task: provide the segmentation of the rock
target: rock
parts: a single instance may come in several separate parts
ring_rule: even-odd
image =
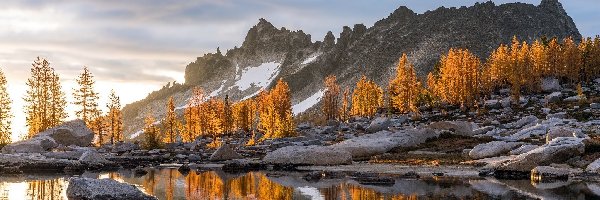
[[[518,131],[514,134],[510,136],[509,137],[510,140],[518,140],[530,138],[536,136],[543,136],[547,133],[548,127],[547,125],[543,124],[537,124],[537,125],[526,128]]]
[[[114,144],[111,150],[112,153],[123,153],[132,151],[141,149],[139,148],[141,147],[137,144],[128,142],[119,142],[115,144]]]
[[[499,100],[486,100],[484,103],[484,107],[488,109],[501,109],[502,107],[502,105]]]
[[[268,153],[263,159],[264,162],[272,164],[293,165],[337,165],[352,164],[352,156],[349,152],[342,149],[335,148],[322,146],[287,146]]]
[[[2,148],[2,153],[8,154],[21,153],[42,153],[47,151],[58,146],[58,145],[53,138],[46,136],[35,137],[27,140],[20,141],[15,143],[9,144]]]
[[[308,123],[304,122],[306,123],[301,123],[297,125],[297,128],[301,130],[307,130],[313,127]]]
[[[191,162],[194,162],[201,161],[202,158],[200,158],[202,157],[196,154],[192,154],[188,156],[188,160]]]
[[[48,152],[41,154],[44,156],[50,158],[60,159],[77,160],[82,156],[85,151],[74,151],[70,150],[72,151],[66,151]]]
[[[511,105],[511,98],[509,97],[505,97],[507,98],[504,98],[500,100],[500,105],[501,103],[502,108],[509,108]]]
[[[547,120],[552,119],[564,119],[566,116],[566,112],[557,112],[559,113],[550,114],[549,113],[546,117]]]
[[[458,135],[467,136],[473,136],[474,134],[473,130],[477,128],[477,127],[473,122],[457,121],[450,122],[444,121],[440,121],[442,122],[435,122],[429,125],[428,128],[439,130],[448,130],[453,132]]]
[[[588,172],[595,173],[600,173],[600,158],[597,159],[593,162],[589,164],[586,168],[587,173]]]
[[[561,100],[563,96],[561,92],[554,92],[548,95],[546,95],[544,99],[545,99],[546,103],[555,103],[561,101]]]
[[[71,178],[69,181],[68,187],[66,192],[69,199],[74,200],[94,200],[98,199],[115,200],[127,200],[131,199],[144,200],[156,200],[157,198],[145,194],[133,185],[123,183],[110,179],[101,179],[79,178]]]
[[[425,142],[428,138],[434,138],[440,135],[431,129],[411,129],[409,130],[404,130],[396,132],[382,131],[373,134],[369,134],[346,140],[331,146],[333,148],[345,150],[351,154],[354,160],[360,160],[369,159],[371,156],[378,155],[385,153],[396,147],[413,147]]]
[[[541,87],[542,91],[547,92],[554,92],[562,90],[562,88],[558,79],[553,77],[547,77],[543,79],[542,80]]]
[[[178,172],[179,172],[184,175],[187,175],[191,170],[191,169],[187,163],[184,163],[183,165],[178,168]]]
[[[469,152],[469,156],[474,159],[479,159],[491,157],[495,157],[509,152],[515,148],[523,144],[522,142],[513,142],[497,141],[493,141],[491,142],[477,145]]]
[[[551,127],[546,135],[546,143],[548,143],[554,139],[554,138],[561,137],[572,137],[583,138],[587,138],[587,135],[583,134],[582,130],[580,129],[576,129],[567,127],[563,127],[559,126],[560,127]]]
[[[539,120],[536,116],[530,115],[525,117],[524,117],[515,122],[508,124],[505,126],[508,128],[518,129],[535,123]]]
[[[600,103],[591,103],[590,106],[591,109],[600,109]]]
[[[96,165],[109,163],[109,161],[107,160],[101,155],[95,151],[94,150],[90,150],[83,153],[79,159],[79,161],[85,164],[87,164]]]
[[[577,102],[581,100],[581,96],[575,95],[577,96],[566,97],[568,98],[563,99],[563,101],[568,102]]]
[[[367,128],[366,131],[370,133],[373,133],[378,132],[383,130],[387,130],[390,125],[391,127],[391,122],[389,118],[383,117],[378,117],[374,119]]]
[[[224,144],[216,150],[210,157],[209,160],[212,161],[222,161],[236,159],[244,158],[234,150],[235,146],[236,145],[230,144]]]
[[[161,150],[159,149],[151,149],[153,150],[149,150],[148,153],[149,154],[153,155],[160,154]]]
[[[539,147],[538,145],[525,144],[515,149],[510,151],[509,154],[512,155],[517,155],[529,152],[530,151]]]
[[[577,174],[582,172],[582,170],[578,169],[574,169],[569,167],[565,167],[545,166],[538,166],[531,170],[531,175],[534,180],[538,181],[556,179],[568,179],[569,175]]]
[[[549,143],[523,154],[518,155],[517,157],[500,165],[496,171],[530,172],[534,167],[548,165],[554,163],[560,163],[580,154],[584,153],[585,147],[583,140],[585,139],[570,137],[560,137],[554,139]]]
[[[67,146],[74,145],[83,147],[90,146],[94,137],[93,132],[87,127],[83,121],[78,119],[72,121],[66,122],[60,125],[37,134],[36,137],[47,136],[52,138],[57,142],[55,143],[61,144]]]

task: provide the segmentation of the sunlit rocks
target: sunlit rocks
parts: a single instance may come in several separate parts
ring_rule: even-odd
[[[122,200],[128,200],[132,199],[141,200],[154,200],[158,198],[156,198],[145,194],[134,186],[129,184],[123,183],[110,179],[101,179],[79,178],[71,178],[67,190],[67,197],[72,200],[92,200],[99,199]]]
[[[35,137],[47,136],[52,138],[59,144],[66,146],[74,145],[83,147],[90,146],[94,137],[94,133],[86,126],[84,121],[80,119],[66,122],[58,126],[39,133]]]
[[[6,145],[2,150],[2,153],[6,153],[10,154],[15,153],[42,153],[47,151],[53,148],[58,146],[54,139],[50,137],[46,136],[39,136],[41,137],[37,137],[27,140],[25,140],[10,144]]]

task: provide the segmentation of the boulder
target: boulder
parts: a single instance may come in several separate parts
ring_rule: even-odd
[[[502,105],[500,101],[498,100],[486,100],[484,103],[484,107],[488,109],[501,109],[502,107]]]
[[[263,159],[264,162],[272,164],[293,165],[335,165],[352,164],[352,156],[349,152],[342,149],[338,149],[330,147],[320,146],[287,146],[268,153]]]
[[[349,139],[333,145],[330,147],[340,149],[350,152],[354,160],[360,160],[369,159],[371,156],[378,155],[385,153],[396,147],[413,147],[425,142],[428,138],[434,138],[440,135],[431,129],[412,129],[408,130],[404,130],[396,132],[385,131],[381,131],[373,134],[369,134],[354,138]]]
[[[124,183],[119,182],[111,179],[102,179],[80,178],[71,178],[69,181],[68,187],[66,192],[69,199],[76,200],[93,200],[97,199],[124,200],[134,199],[143,200],[155,200],[158,198],[147,195],[138,189],[136,186]]]
[[[542,78],[541,87],[542,91],[547,92],[553,92],[562,90],[562,88],[558,79],[553,77],[547,77],[543,79]]]
[[[561,101],[561,100],[563,96],[561,92],[554,92],[550,94],[545,96],[545,99],[546,103],[555,103]]]
[[[391,122],[389,118],[385,117],[378,117],[374,119],[367,128],[366,131],[370,133],[374,133],[377,132],[384,130],[388,130],[389,126],[391,126]]]
[[[564,99],[563,100],[563,101],[568,102],[577,102],[581,100],[581,96],[576,95],[574,96],[568,97]]]
[[[543,124],[538,124],[533,126],[532,126],[518,131],[514,134],[510,136],[509,137],[510,140],[516,140],[525,139],[537,136],[543,136],[547,133],[548,127],[547,125]]]
[[[84,124],[86,123],[82,120],[79,119],[67,122],[60,125],[37,134],[36,137],[40,137],[47,136],[52,138],[59,144],[66,146],[74,145],[83,147],[90,146],[94,138],[94,133]]]
[[[591,103],[590,106],[591,109],[600,109],[600,103]]]
[[[600,158],[598,159],[597,159],[593,162],[589,164],[586,168],[586,171],[589,172],[596,173],[600,173]]]
[[[528,116],[526,116],[520,119],[515,122],[510,123],[505,126],[508,128],[518,129],[535,123],[539,120],[536,116],[530,115]]]
[[[231,144],[223,144],[210,156],[209,160],[212,161],[224,161],[228,160],[244,158],[233,149],[235,149],[235,145]]]
[[[535,180],[539,181],[553,179],[567,179],[571,175],[577,174],[582,172],[582,170],[580,169],[576,169],[565,166],[566,167],[548,166],[538,166],[531,170],[531,177]]]
[[[92,165],[99,165],[109,163],[109,161],[107,160],[101,155],[97,152],[93,150],[88,150],[83,153],[79,159],[80,162],[85,164]]]
[[[491,142],[477,145],[469,152],[469,156],[474,159],[479,159],[499,156],[507,153],[519,146],[525,144],[521,142],[513,142],[497,141],[493,141]]]
[[[2,150],[2,153],[10,154],[17,153],[42,153],[47,151],[58,146],[54,139],[47,136],[39,136],[33,138],[6,145]]]
[[[518,155],[529,152],[530,151],[539,147],[538,145],[526,144],[515,149],[510,151],[509,154],[512,155]]]
[[[141,147],[137,144],[128,142],[118,142],[112,146],[111,152],[114,153],[122,153],[129,152],[135,150],[139,150],[140,148]]]
[[[458,135],[467,136],[473,136],[474,134],[473,130],[479,128],[475,124],[471,122],[461,121],[454,121],[450,122],[446,121],[443,121],[439,122],[434,122],[427,127],[432,129],[439,130],[448,130],[453,132]]]
[[[583,138],[587,138],[587,135],[583,134],[582,130],[573,128],[559,126],[557,127],[551,127],[546,135],[546,142],[548,143],[554,139],[554,138],[561,137],[572,137]]]
[[[530,172],[534,167],[548,165],[554,163],[561,163],[573,157],[584,153],[585,147],[583,140],[585,139],[570,137],[559,137],[554,139],[549,143],[523,154],[518,155],[513,159],[500,165],[497,170],[503,171]]]

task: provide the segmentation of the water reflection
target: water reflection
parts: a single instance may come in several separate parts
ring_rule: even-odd
[[[551,199],[571,198],[584,199],[598,198],[597,194],[600,190],[599,184],[578,182],[544,183],[532,183],[526,180],[522,181],[502,181],[494,179],[477,179],[473,180],[451,179],[399,180],[392,186],[380,186],[362,185],[352,179],[343,179],[325,180],[318,182],[308,182],[304,180],[297,174],[266,174],[262,172],[256,172],[241,174],[230,174],[222,172],[209,171],[205,172],[194,172],[184,175],[173,169],[158,170],[154,169],[142,177],[136,177],[129,171],[123,171],[107,173],[87,173],[82,176],[97,178],[109,178],[135,185],[145,192],[161,199],[171,200],[186,199],[280,199],[284,200],[291,199],[347,200],[354,199],[384,199],[388,200],[413,199]],[[66,199],[66,189],[68,185],[68,177],[36,176],[32,177],[0,177],[0,199],[17,200],[25,199],[56,200]]]

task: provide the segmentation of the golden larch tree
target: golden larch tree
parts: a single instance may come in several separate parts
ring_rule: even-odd
[[[117,142],[123,141],[123,114],[122,116],[120,97],[115,94],[114,90],[111,90],[109,97],[109,101],[107,105],[108,111],[107,122],[108,124],[107,129],[111,144],[115,144]]]
[[[396,76],[390,81],[389,86],[389,92],[391,103],[394,109],[398,110],[402,113],[406,113],[411,112],[418,113],[418,107],[417,102],[422,89],[421,84],[416,75],[413,65],[409,63],[406,54],[403,54],[398,63],[396,70]]]
[[[97,102],[99,98],[98,93],[94,92],[94,87],[95,81],[93,80],[93,76],[87,67],[84,66],[83,71],[76,80],[79,87],[74,89],[73,96],[74,100],[73,104],[79,107],[79,109],[75,111],[76,116],[84,121],[89,126],[93,120],[92,116],[97,115],[98,109],[98,102]]]
[[[24,98],[25,104],[26,122],[28,129],[28,134],[26,138],[31,138],[37,133],[58,125],[68,116],[65,111],[66,103],[66,99],[60,84],[60,79],[48,61],[39,57],[32,63],[31,76],[26,83],[28,89]]]
[[[361,79],[357,83],[355,88],[352,94],[352,101],[351,112],[353,116],[372,117],[376,114],[378,108],[383,107],[383,90],[375,83],[373,81],[367,80],[366,76],[363,75]]]
[[[467,108],[475,106],[479,98],[480,78],[480,69],[479,71],[480,62],[478,58],[467,50],[461,49],[450,49],[448,54],[442,57],[440,71],[439,79],[435,81],[436,83],[436,95],[443,101],[452,104]]]
[[[339,104],[340,86],[336,82],[336,78],[333,74],[326,77],[324,82],[325,88],[324,94],[322,100],[322,111],[325,116],[325,120],[337,120],[339,117],[339,109],[340,111]]]
[[[581,64],[582,66],[581,59],[581,54],[578,47],[570,36],[564,39],[563,46],[563,51],[562,60],[564,61],[564,65],[561,71],[565,77],[573,82],[579,82],[580,78],[579,75]]]
[[[166,115],[164,120],[163,121],[163,130],[164,128],[163,134],[164,132],[163,142],[168,143],[175,143],[178,136],[179,136],[178,129],[179,124],[175,110],[174,98],[171,96],[168,100],[166,107]]]
[[[143,148],[148,149],[156,149],[162,147],[162,141],[159,128],[157,127],[155,123],[155,118],[151,115],[153,114],[148,114],[144,121],[144,125],[143,132],[144,135]]]
[[[342,103],[340,109],[340,121],[345,122],[346,122],[349,120],[350,116],[350,89],[347,87],[346,87],[342,95]]]
[[[261,130],[264,134],[262,139],[277,138],[290,137],[296,134],[292,116],[291,101],[291,95],[287,83],[280,79],[271,92],[261,91],[258,98],[260,125]]]
[[[222,127],[223,133],[228,135],[232,134],[234,127],[234,119],[232,107],[230,100],[228,95],[226,95],[223,102],[222,124]]]
[[[7,81],[3,71],[0,69],[0,147],[5,145],[11,143],[11,133],[12,135],[11,126],[11,121],[13,116],[11,112],[11,107],[12,101],[9,96],[7,89]]]

